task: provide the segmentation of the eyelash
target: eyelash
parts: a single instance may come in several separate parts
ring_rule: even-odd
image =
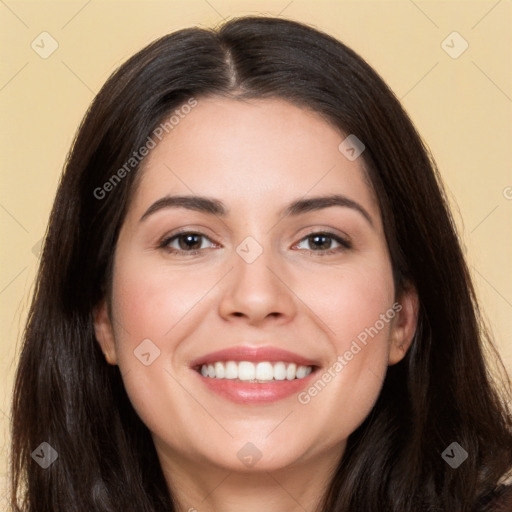
[[[326,238],[331,239],[340,244],[340,247],[336,248],[317,251],[313,250],[305,250],[312,255],[321,257],[331,255],[352,248],[351,242],[331,232],[325,231],[313,231],[301,239],[299,243],[312,237],[320,235]],[[160,249],[166,250],[168,252],[175,255],[191,256],[198,255],[203,249],[198,249],[187,251],[170,248],[169,244],[183,236],[188,235],[195,235],[210,240],[207,236],[202,233],[193,231],[182,231],[162,239],[158,247]]]

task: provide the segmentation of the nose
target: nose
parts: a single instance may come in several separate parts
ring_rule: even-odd
[[[297,306],[295,295],[286,279],[286,274],[283,268],[277,264],[276,259],[271,257],[269,251],[265,251],[254,261],[249,263],[236,254],[234,256],[234,268],[228,275],[223,287],[221,299],[219,305],[219,315],[226,320],[244,322],[253,326],[261,325],[267,322],[276,322],[282,324],[289,322],[295,315]]]

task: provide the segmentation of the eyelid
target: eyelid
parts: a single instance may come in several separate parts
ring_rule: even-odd
[[[195,234],[200,235],[213,241],[214,238],[220,238],[220,235],[205,226],[201,225],[193,225],[187,225],[183,227],[172,229],[167,232],[162,236],[157,239],[158,244],[164,240],[168,240],[177,236],[181,234]]]
[[[341,230],[329,227],[322,227],[315,226],[307,228],[306,233],[302,235],[300,241],[304,238],[313,234],[323,234],[328,235],[333,237],[337,237],[341,239],[348,244],[352,245],[352,240],[350,236],[345,232]]]
[[[301,249],[314,256],[328,256],[344,252],[353,248],[352,241],[348,235],[341,235],[328,229],[320,229],[316,228],[311,230],[303,236],[292,247],[296,247],[311,236],[314,235],[322,235],[335,241],[340,246],[334,248],[319,250]]]
[[[168,246],[170,242],[178,238],[182,235],[190,234],[197,235],[212,242],[212,245],[220,245],[216,242],[208,235],[199,230],[192,229],[188,228],[182,228],[177,231],[171,232],[165,235],[159,239],[158,244],[158,248],[168,249],[172,252],[187,254],[191,254],[199,252],[205,249],[198,249],[187,251],[176,249],[172,249]]]

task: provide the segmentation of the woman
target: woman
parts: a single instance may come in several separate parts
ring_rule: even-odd
[[[344,44],[305,25],[281,19],[250,17],[229,21],[216,31],[187,28],[159,39],[128,60],[105,84],[86,115],[70,153],[53,208],[16,379],[13,412],[13,496],[18,495],[15,511],[299,510],[338,511],[482,511],[506,509],[506,492],[502,482],[512,469],[512,421],[504,400],[510,391],[507,378],[499,389],[482,355],[491,344],[481,323],[471,281],[434,164],[399,102],[373,70]]]

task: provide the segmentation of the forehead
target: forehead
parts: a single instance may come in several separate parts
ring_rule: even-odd
[[[244,101],[214,97],[197,99],[198,104],[170,130],[144,160],[134,199],[134,207],[138,210],[166,194],[195,194],[221,198],[239,213],[245,208],[263,206],[278,210],[285,201],[285,196],[294,199],[310,195],[341,193],[363,203],[373,216],[378,216],[378,208],[366,175],[362,158],[351,161],[337,148],[346,136],[317,113],[280,99],[261,99]]]

